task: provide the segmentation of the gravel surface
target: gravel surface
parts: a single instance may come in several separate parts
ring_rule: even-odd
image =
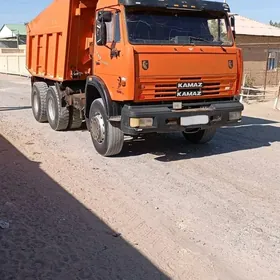
[[[212,142],[204,146],[197,146],[186,143],[180,134],[154,136],[136,142],[126,141],[122,155],[112,158],[103,158],[95,152],[89,134],[86,130],[59,132],[52,131],[48,124],[39,124],[34,120],[30,106],[30,82],[28,78],[0,75],[0,280],[16,279],[69,280],[75,279],[128,280],[136,279],[229,280],[275,280],[280,278],[280,111],[273,111],[271,102],[246,106],[243,123],[235,127],[221,128]]]

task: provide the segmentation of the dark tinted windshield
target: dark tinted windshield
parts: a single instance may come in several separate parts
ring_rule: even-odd
[[[183,45],[232,45],[232,39],[228,32],[228,24],[225,15],[220,13],[196,12],[179,12],[168,11],[164,12],[158,11],[143,11],[127,10],[126,13],[129,41],[133,44],[150,44]]]

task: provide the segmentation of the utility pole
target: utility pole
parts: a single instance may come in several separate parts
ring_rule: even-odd
[[[278,93],[277,94],[274,105],[274,109],[276,109],[277,111],[278,107],[278,106],[280,98],[280,82],[279,84]]]
[[[19,30],[17,30],[17,47],[19,50]]]

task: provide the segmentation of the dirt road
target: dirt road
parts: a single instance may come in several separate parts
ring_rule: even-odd
[[[179,135],[159,136],[136,142],[126,142],[123,153],[116,158],[101,158],[93,148],[89,133],[84,131],[53,132],[48,125],[35,122],[30,107],[30,96],[29,79],[0,75],[0,210],[0,279],[50,279],[54,280],[91,279],[130,279],[237,280],[275,280],[280,278],[280,113],[272,110],[270,104],[264,104],[246,106],[244,121],[239,127],[222,128],[210,144],[200,147],[189,144]]]

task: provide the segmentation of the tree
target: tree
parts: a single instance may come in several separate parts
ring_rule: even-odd
[[[280,29],[280,22],[273,22],[271,19],[270,21],[270,25],[277,27],[279,27]]]
[[[216,19],[212,19],[214,20],[208,20],[208,24],[210,32],[214,38],[213,37],[214,41],[222,40],[220,41],[225,42],[228,40],[228,39],[226,31],[226,27],[224,21],[224,20],[219,21]],[[220,35],[219,33],[220,30]]]

